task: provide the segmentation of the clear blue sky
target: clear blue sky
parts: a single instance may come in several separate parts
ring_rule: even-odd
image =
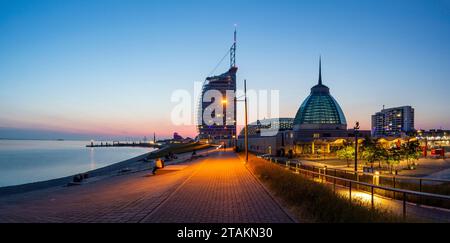
[[[359,120],[363,128],[370,129],[370,115],[386,106],[412,105],[416,110],[416,128],[450,128],[450,1],[446,0],[326,1],[270,1],[260,0],[196,1],[70,0],[44,1],[0,0],[0,137],[18,135],[22,136],[51,133],[56,131],[70,138],[85,134],[125,137],[150,135],[154,131],[162,135],[170,135],[174,130],[192,136],[196,131],[192,128],[177,127],[170,124],[170,112],[175,104],[170,102],[170,96],[175,89],[193,89],[193,81],[203,81],[231,45],[233,25],[238,23],[238,80],[246,78],[253,89],[279,89],[281,96],[281,115],[292,117],[317,80],[318,58],[322,54],[324,82],[344,109],[349,125]],[[216,72],[226,71],[226,61]]]

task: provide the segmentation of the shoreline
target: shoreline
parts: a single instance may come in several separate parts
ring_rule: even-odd
[[[142,167],[148,166],[148,163],[143,163],[144,159],[154,154],[160,153],[171,148],[170,146],[165,146],[160,148],[129,159],[112,164],[107,166],[84,172],[78,173],[73,175],[47,180],[28,183],[17,185],[8,186],[0,187],[0,197],[3,197],[15,194],[25,193],[40,190],[61,186],[66,186],[70,182],[72,182],[74,176],[78,174],[86,173],[90,176],[87,180],[90,184],[89,180],[100,177],[108,177],[118,175],[126,174],[127,172],[120,174],[121,170],[128,169],[134,167],[134,172],[144,170]],[[190,155],[191,151],[177,153],[181,160],[184,155]],[[207,147],[202,149],[197,150],[198,152],[205,151],[211,149],[211,147]],[[133,172],[131,169],[128,173]],[[171,162],[166,163],[171,165]]]
[[[159,149],[154,151],[143,154],[138,156],[96,169],[67,176],[48,180],[27,183],[23,184],[15,185],[0,187],[0,197],[15,194],[28,192],[37,190],[46,189],[51,187],[62,186],[66,185],[71,182],[74,176],[78,174],[85,173],[89,174],[89,178],[108,175],[117,170],[122,169],[145,158],[151,154],[155,152],[160,150]]]

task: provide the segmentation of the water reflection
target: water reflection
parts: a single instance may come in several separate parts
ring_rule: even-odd
[[[96,168],[95,155],[95,150],[94,148],[90,148],[90,170],[92,170]]]
[[[89,141],[49,141],[27,140],[0,140],[0,187],[27,183],[52,179],[81,173],[113,164],[154,150],[147,148],[113,147],[103,148],[85,148]]]

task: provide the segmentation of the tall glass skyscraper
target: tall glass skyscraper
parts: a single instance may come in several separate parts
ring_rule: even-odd
[[[236,101],[235,97],[236,89],[236,74],[238,69],[235,62],[236,42],[236,30],[234,36],[234,42],[229,52],[230,54],[230,69],[226,72],[217,76],[207,77],[203,85],[198,108],[198,137],[200,141],[217,144],[221,144],[229,146],[233,146],[235,144],[236,134]],[[208,92],[215,92],[218,91],[221,95],[222,101],[218,101],[213,98],[209,100]],[[222,107],[222,112],[218,112],[217,110],[209,110],[214,108],[213,104],[218,102]],[[204,116],[205,112],[207,114],[211,114],[211,116]]]

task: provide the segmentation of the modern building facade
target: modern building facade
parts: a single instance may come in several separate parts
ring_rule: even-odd
[[[236,101],[235,97],[236,87],[236,74],[238,69],[235,62],[236,42],[236,30],[234,36],[234,42],[230,50],[230,69],[226,72],[217,76],[207,77],[203,85],[198,107],[198,139],[202,142],[232,146],[235,144],[236,136]],[[221,94],[223,101],[219,101],[222,108],[222,112],[217,112],[217,110],[208,110],[210,109],[214,109],[211,105],[215,102],[219,102],[213,99],[205,99],[207,92],[218,92]],[[207,118],[206,121],[203,115],[206,112],[211,113],[211,119]]]
[[[283,156],[288,155],[289,151],[293,152],[294,137],[293,130],[293,118],[275,118],[271,119],[259,120],[248,125],[248,138],[249,151],[260,154],[267,154],[275,156]],[[244,149],[245,143],[244,138],[246,130],[242,129],[239,135],[238,144],[238,148]]]
[[[410,106],[401,106],[403,107],[398,107],[383,109],[379,112],[375,113],[372,117],[372,137],[400,137],[411,133],[415,131],[414,126],[414,109]]]

